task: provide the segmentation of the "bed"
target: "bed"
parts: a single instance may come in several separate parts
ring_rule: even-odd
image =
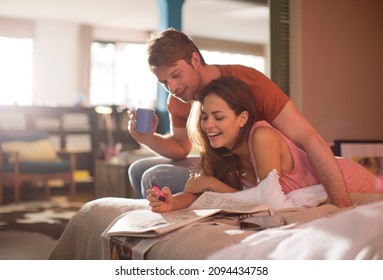
[[[120,237],[106,238],[103,233],[116,217],[126,212],[149,208],[147,199],[103,198],[86,203],[83,207],[70,221],[51,254],[50,259],[119,259],[196,260],[209,259],[213,260],[226,259],[281,259],[383,259],[383,194],[351,194],[354,206],[344,209],[340,209],[330,203],[317,192],[318,188],[313,188],[314,192],[306,193],[293,197],[282,197],[272,208],[280,208],[274,214],[282,224],[272,223],[265,227],[254,229],[243,229],[235,216],[216,215],[209,219],[191,224],[156,238]],[[264,193],[263,201],[269,197],[271,204],[278,200],[279,192]],[[269,175],[267,180],[262,182],[269,192],[271,185],[278,187],[273,176]],[[303,201],[308,201],[310,205],[304,205]],[[310,200],[310,196],[316,198]],[[262,192],[262,187],[258,191]]]
[[[103,252],[106,259],[157,259],[164,260],[175,259],[182,260],[221,259],[244,260],[259,259],[263,260],[312,259],[383,259],[383,196],[370,195],[353,195],[354,207],[341,210],[332,205],[326,204],[316,207],[283,212],[278,213],[287,221],[286,225],[260,230],[242,230],[235,220],[222,217],[216,217],[209,220],[193,224],[157,238],[118,237],[112,238],[108,241],[104,240],[104,246],[109,246],[109,249]]]

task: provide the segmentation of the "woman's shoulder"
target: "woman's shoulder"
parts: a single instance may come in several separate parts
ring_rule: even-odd
[[[263,133],[263,131],[275,130],[272,126],[271,124],[266,121],[262,120],[263,121],[258,121],[253,124],[251,130],[251,131],[253,134],[256,130],[257,132],[258,133]]]
[[[272,140],[276,139],[280,140],[280,133],[267,122],[265,121],[259,121],[255,123],[254,123],[252,127],[251,134],[251,138],[253,143],[258,142],[267,143]]]

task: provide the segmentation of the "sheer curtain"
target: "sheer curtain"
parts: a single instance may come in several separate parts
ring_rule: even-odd
[[[20,105],[31,105],[32,101],[33,85],[33,46],[34,26],[33,21],[2,18],[0,18],[0,80],[1,78],[0,87],[0,105],[11,105],[15,104]]]
[[[1,79],[0,86],[0,90],[1,96],[0,101],[0,105],[31,105],[32,101],[32,89],[33,85],[32,81],[33,73],[32,67],[33,67],[33,39],[0,37],[0,75]]]
[[[146,45],[144,44],[117,42],[93,42],[91,46],[90,94],[90,105],[97,105],[101,104],[108,105],[123,105],[127,107],[135,107],[140,104],[149,107],[154,107],[157,96],[157,80],[149,68],[146,59]]]

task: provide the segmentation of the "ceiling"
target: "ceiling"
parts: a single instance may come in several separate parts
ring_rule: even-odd
[[[158,29],[160,17],[157,0],[0,0],[0,17],[8,17],[41,20],[52,20],[72,22],[91,25],[145,31],[153,31]],[[251,43],[267,43],[269,39],[269,10],[265,1],[257,0],[185,0],[183,7],[182,30],[190,36],[194,36]]]

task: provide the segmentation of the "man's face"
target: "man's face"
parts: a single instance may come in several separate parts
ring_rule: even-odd
[[[175,97],[186,103],[194,100],[196,95],[200,89],[201,85],[201,80],[200,73],[197,66],[196,68],[194,65],[187,64],[185,60],[178,60],[174,65],[170,66],[162,66],[155,69],[153,71],[157,78],[160,83],[164,86],[167,91]]]

